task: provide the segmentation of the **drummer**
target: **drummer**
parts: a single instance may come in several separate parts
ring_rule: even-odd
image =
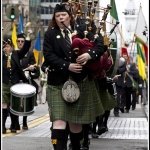
[[[38,93],[38,87],[37,83],[32,79],[38,78],[40,76],[40,72],[39,67],[36,66],[36,61],[34,56],[33,51],[29,50],[31,51],[28,51],[26,55],[25,54],[24,58],[21,59],[20,62],[22,69],[26,69],[28,70],[23,72],[28,76],[27,74],[29,74],[29,79],[31,81],[29,81],[31,85],[32,83],[33,87],[34,85],[36,89],[36,93],[37,93]],[[19,34],[17,36],[17,43],[19,50],[21,50],[25,44],[25,34],[23,33]],[[28,130],[27,121],[27,116],[23,116],[23,124],[22,129],[27,130]],[[37,105],[37,104],[35,100],[35,105]],[[37,95],[37,94],[36,95],[37,98]],[[35,99],[38,100],[36,99],[38,98]]]
[[[19,83],[21,80],[25,82],[27,81],[26,77],[25,77],[23,72],[21,68],[20,62],[19,60],[25,56],[29,49],[31,44],[30,35],[30,31],[27,35],[23,48],[19,51],[14,50],[14,46],[11,39],[11,36],[5,35],[4,34],[3,43],[3,51],[2,58],[3,62],[2,79],[3,83],[2,90],[3,93],[2,98],[2,113],[3,117],[2,124],[3,128],[2,129],[2,133],[5,134],[6,132],[6,127],[5,125],[8,114],[10,114],[11,122],[11,131],[12,133],[16,133],[16,130],[19,128],[17,122],[18,118],[19,117],[13,114],[9,111],[10,101],[10,95],[11,95],[10,91],[10,87],[15,84]]]

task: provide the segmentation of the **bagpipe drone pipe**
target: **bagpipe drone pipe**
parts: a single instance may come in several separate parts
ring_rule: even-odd
[[[116,54],[116,51],[111,52],[110,45],[112,42],[110,38],[109,36],[113,33],[114,30],[119,23],[120,22],[116,22],[116,23],[109,33],[111,34],[108,36],[106,33],[106,22],[107,16],[111,9],[111,6],[109,5],[108,4],[106,8],[98,6],[98,1],[90,1],[86,2],[84,1],[70,0],[67,2],[70,7],[70,10],[76,19],[75,21],[75,25],[74,30],[77,31],[77,35],[73,36],[72,39],[72,48],[74,56],[75,57],[76,57],[93,49],[91,48],[95,47],[95,44],[97,44],[93,41],[98,37],[102,36],[103,37],[104,45],[104,51],[106,51],[99,59],[92,61],[91,60],[84,66],[95,76],[100,76],[101,73],[103,69],[107,70],[108,71],[112,65],[113,63],[113,59],[117,58],[116,57],[114,53],[115,52]],[[96,16],[98,15],[95,13],[100,13],[102,12],[103,14],[100,20]],[[112,53],[113,57],[112,59],[111,55]],[[74,9],[74,4],[76,9]]]

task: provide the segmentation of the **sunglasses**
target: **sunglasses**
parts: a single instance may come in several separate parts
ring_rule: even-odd
[[[17,40],[18,43],[21,43],[19,42],[24,43],[24,40]]]

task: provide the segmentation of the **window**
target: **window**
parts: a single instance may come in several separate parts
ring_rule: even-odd
[[[49,26],[50,21],[51,20],[45,19],[40,20],[43,22],[43,26]]]

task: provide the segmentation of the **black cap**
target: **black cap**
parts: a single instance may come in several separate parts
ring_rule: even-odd
[[[23,33],[21,33],[17,35],[17,38],[24,38],[25,40],[25,34]]]
[[[71,14],[71,10],[69,5],[65,4],[56,4],[55,8],[54,9],[54,13],[61,12],[67,12],[70,16]]]
[[[12,46],[13,45],[12,40],[10,35],[4,35],[3,40],[3,47],[4,47],[8,44]]]

